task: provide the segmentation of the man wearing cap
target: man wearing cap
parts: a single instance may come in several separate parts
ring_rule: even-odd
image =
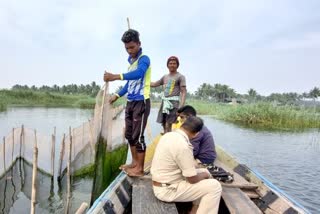
[[[175,56],[170,56],[167,61],[167,66],[169,70],[169,74],[164,75],[161,79],[155,82],[151,82],[151,87],[157,87],[162,85],[164,90],[162,96],[162,101],[157,118],[157,122],[162,124],[165,133],[171,131],[172,124],[176,121],[177,115],[176,116],[177,109],[185,104],[186,94],[186,81],[185,76],[178,72],[177,70],[179,66],[179,59]]]

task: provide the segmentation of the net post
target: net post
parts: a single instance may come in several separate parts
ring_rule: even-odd
[[[68,156],[67,173],[67,203],[65,211],[65,214],[68,214],[69,212],[70,205],[71,193],[71,160],[72,144],[72,136],[71,127],[69,127],[69,135],[70,139]]]
[[[5,153],[6,155],[5,148],[6,148],[5,145],[6,144],[5,137],[3,137],[3,156],[4,170],[6,173],[6,162]]]
[[[55,149],[56,133],[56,127],[54,127],[53,136],[52,134],[51,143],[51,173],[53,178],[54,176],[54,171],[55,163],[54,165],[55,157]]]
[[[32,187],[31,204],[31,209],[30,213],[33,214],[35,213],[36,197],[36,190],[37,174],[37,170],[38,154],[37,141],[36,130],[34,131],[35,137],[34,148],[33,161],[33,165],[32,182]]]
[[[61,176],[62,171],[61,173],[62,168],[62,164],[65,151],[65,135],[64,133],[61,145],[60,153],[59,162],[58,177],[58,179],[62,177]]]

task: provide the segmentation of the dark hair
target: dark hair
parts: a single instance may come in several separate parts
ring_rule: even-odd
[[[203,120],[201,118],[194,116],[189,116],[186,120],[181,126],[183,128],[188,131],[192,133],[196,133],[200,131],[202,128],[204,124],[203,125]]]
[[[179,61],[178,57],[174,56],[172,56],[168,58],[167,61],[167,67],[170,61],[176,61],[177,65],[177,69],[179,66]]]
[[[130,29],[124,33],[121,39],[122,41],[122,42],[126,43],[133,42],[138,42],[136,43],[140,42],[139,36],[140,36],[139,32],[133,29]]]
[[[188,116],[196,116],[196,114],[197,114],[195,109],[191,106],[190,105],[186,105],[182,107],[181,107],[177,110],[177,114],[178,112],[179,114],[182,113]]]

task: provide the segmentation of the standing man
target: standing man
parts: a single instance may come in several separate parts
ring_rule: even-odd
[[[184,105],[186,97],[186,81],[185,76],[178,72],[177,70],[179,66],[179,59],[174,56],[170,56],[167,61],[167,66],[169,70],[169,74],[165,75],[159,80],[151,83],[151,87],[157,87],[163,85],[164,87],[164,91],[162,97],[162,101],[157,118],[157,122],[162,124],[165,133],[171,131],[171,126],[176,120],[176,112],[178,108]]]
[[[212,165],[217,156],[215,148],[215,145],[213,137],[209,129],[205,126],[203,126],[199,133],[195,138],[191,139],[191,143],[193,147],[193,154],[199,168],[207,165]],[[182,124],[188,117],[197,115],[196,111],[192,106],[188,105],[178,108],[177,113],[180,118]]]
[[[157,146],[153,159],[151,169],[153,184],[153,190],[156,197],[160,200],[168,202],[182,202],[193,201],[192,214],[195,210],[198,213],[214,214],[218,213],[220,199],[222,189],[220,184],[217,180],[210,178],[211,176],[208,170],[204,168],[195,169],[194,160],[192,150],[192,146],[189,140],[197,136],[197,135],[203,126],[203,122],[199,117],[189,116],[179,129],[165,134],[161,138]]]
[[[129,30],[124,33],[121,40],[124,44],[125,48],[129,55],[128,61],[130,65],[127,73],[115,74],[109,72],[105,72],[104,77],[104,81],[127,80],[125,85],[118,94],[113,95],[110,99],[110,103],[115,102],[120,97],[127,93],[127,101],[125,113],[125,137],[128,141],[130,145],[130,149],[132,156],[132,163],[127,165],[122,165],[120,168],[124,170],[129,176],[133,176],[135,177],[144,175],[144,162],[146,147],[144,137],[144,132],[150,111],[150,90],[151,68],[149,57],[143,54],[139,37],[139,32],[130,28]]]

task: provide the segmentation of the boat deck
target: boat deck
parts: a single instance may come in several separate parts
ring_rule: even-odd
[[[133,187],[132,192],[132,214],[150,213],[157,214],[164,214],[162,213],[171,214],[178,214],[177,207],[176,209],[175,203],[169,203],[163,202],[157,199],[154,195],[152,188],[152,184],[151,179],[135,179],[132,186]]]
[[[255,190],[259,187],[254,184],[249,182],[242,177],[231,169],[226,166],[218,160],[215,164],[221,167],[230,172],[234,175],[234,181],[231,183],[225,183],[221,182],[223,190],[222,195],[222,202],[219,206],[226,206],[218,213],[245,214],[258,214],[262,213],[260,210],[253,202],[250,198],[254,198],[259,197]],[[178,212],[177,208],[175,203],[169,203],[163,202],[159,200],[155,197],[152,189],[151,176],[148,175],[141,178],[137,178],[133,180],[132,199],[132,214],[148,213],[152,213],[159,214],[163,213],[170,214],[177,214]]]

